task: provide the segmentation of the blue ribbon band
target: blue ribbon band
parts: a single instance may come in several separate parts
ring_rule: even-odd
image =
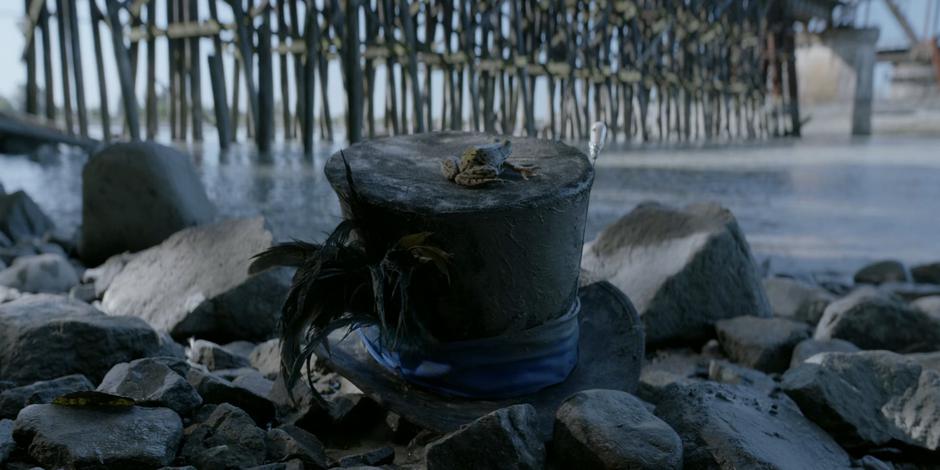
[[[372,326],[359,328],[358,332],[364,345],[372,357],[380,364],[398,374],[407,381],[442,394],[477,399],[500,399],[530,394],[565,380],[574,368],[578,359],[580,300],[576,297],[567,313],[541,325],[509,335],[456,342],[434,344],[419,353],[390,351],[379,343],[379,328]]]

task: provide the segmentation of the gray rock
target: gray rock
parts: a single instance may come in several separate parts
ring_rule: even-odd
[[[915,282],[933,284],[940,284],[940,262],[918,265],[911,268],[911,273],[912,277]]]
[[[825,289],[794,279],[781,277],[767,278],[763,282],[774,316],[787,318],[815,325],[819,320],[828,304],[835,300],[834,296]]]
[[[231,380],[234,385],[248,390],[260,396],[268,397],[273,389],[274,381],[268,379],[253,369],[246,369],[247,372],[236,377]]]
[[[247,358],[243,356],[235,354],[219,345],[209,341],[203,340],[192,340],[188,349],[188,356],[191,362],[204,365],[211,371],[223,369],[235,369],[249,366],[249,362]]]
[[[655,352],[642,367],[639,386],[637,392],[637,396],[650,403],[654,403],[658,401],[661,390],[673,383],[691,383],[707,376],[709,359],[688,349],[663,349]]]
[[[127,469],[154,468],[169,465],[174,459],[182,434],[182,423],[177,413],[165,408],[132,407],[118,410],[87,407],[72,407],[44,404],[29,406],[21,411],[15,422],[13,434],[19,446],[28,450],[31,457],[46,467]]]
[[[248,470],[304,470],[306,467],[303,461],[296,459],[285,462],[281,462],[266,464],[248,468]]]
[[[936,405],[940,400],[940,374],[888,351],[864,351],[853,353],[823,353],[784,374],[781,386],[806,414],[848,448],[862,448],[880,446],[895,441],[932,450],[940,449],[940,410]]]
[[[927,297],[923,297],[911,302],[910,306],[923,312],[936,321],[940,321],[940,296],[929,296]]]
[[[719,341],[725,353],[734,361],[748,367],[766,372],[783,372],[788,368],[793,348],[801,341],[811,336],[811,328],[804,323],[780,318],[764,318],[744,316],[717,322],[716,329]]]
[[[157,332],[159,339],[159,349],[153,356],[159,356],[172,357],[186,360],[186,352],[184,346],[178,343],[166,332]]]
[[[249,356],[250,365],[267,377],[272,379],[276,377],[280,371],[280,360],[281,348],[279,339],[271,339],[257,345],[253,350]]]
[[[25,192],[19,191],[11,194],[0,195],[0,230],[7,239],[15,243],[35,238],[42,238],[54,229],[54,224]]]
[[[4,286],[0,286],[0,304],[12,301],[17,299],[22,295],[18,290]]]
[[[740,366],[721,360],[712,360],[709,364],[708,376],[710,380],[721,383],[751,387],[765,394],[769,395],[778,389],[777,383],[769,376],[757,370]]]
[[[97,267],[92,269],[87,269],[83,274],[82,279],[82,283],[93,284],[95,288],[95,298],[101,298],[115,278],[124,268],[125,265],[135,256],[129,253],[122,253],[110,257],[103,263]]]
[[[0,285],[16,289],[22,292],[39,293],[68,293],[71,288],[79,283],[78,275],[74,268],[68,260],[60,255],[49,254],[18,257],[10,267],[0,272]]]
[[[274,405],[267,397],[259,395],[247,388],[242,387],[198,367],[192,367],[187,374],[187,381],[195,387],[205,403],[214,404],[221,404],[228,403],[236,406],[248,413],[260,426],[273,421],[276,413]]]
[[[395,458],[395,452],[393,448],[389,446],[386,446],[364,452],[347,455],[339,460],[340,466],[346,468],[369,467],[376,467],[378,466],[392,464]]]
[[[859,348],[850,342],[838,339],[820,340],[812,339],[808,339],[799,343],[793,350],[789,368],[797,367],[806,360],[820,353],[827,352],[856,352],[860,350]]]
[[[0,418],[16,418],[18,412],[30,404],[48,404],[57,397],[72,392],[93,390],[94,386],[84,375],[75,374],[46,381],[39,381],[25,386],[7,389],[0,393]]]
[[[940,323],[932,319],[923,312],[911,308],[872,289],[860,289],[828,306],[815,332],[814,338],[818,340],[841,339],[851,342],[863,350],[883,349],[898,352],[922,352],[940,349]]]
[[[12,435],[14,423],[12,420],[6,419],[0,419],[0,465],[4,464],[15,449],[16,445]]]
[[[697,204],[677,209],[654,203],[643,203],[600,233],[597,239],[585,245],[582,260],[582,283],[606,279],[628,295],[644,320],[647,345],[688,341],[706,341],[716,320],[744,315],[771,316],[771,310],[747,241],[730,211],[716,204]]]
[[[172,148],[149,142],[111,144],[92,156],[84,167],[82,175],[82,231],[79,251],[83,259],[90,265],[98,264],[112,255],[126,251],[135,252],[156,245],[174,233],[184,228],[209,222],[213,219],[215,211],[189,157]]]
[[[855,282],[861,284],[872,284],[876,285],[888,282],[904,282],[910,280],[908,274],[907,269],[901,261],[891,260],[883,260],[865,266],[855,273],[854,278]]]
[[[108,316],[87,304],[61,296],[42,294],[29,296],[0,305],[0,367],[0,379],[25,383],[56,378],[72,374],[83,374],[94,383],[98,383],[114,364],[153,355],[159,348],[157,334],[142,320],[130,317]]]
[[[69,298],[91,304],[97,300],[97,296],[95,294],[95,288],[93,284],[79,284],[73,286],[68,293]]]
[[[523,404],[500,409],[492,412],[428,445],[426,449],[427,470],[447,469],[452,470],[489,468],[512,469],[543,469],[545,462],[545,449],[544,444],[538,435],[538,418],[535,410],[531,405]]]
[[[930,369],[940,373],[940,351],[937,352],[905,354],[904,357],[909,360],[914,362],[920,365],[926,369]]]
[[[914,301],[921,298],[933,296],[940,296],[940,285],[930,284],[922,284],[906,282],[889,282],[878,285],[878,289],[888,295],[899,299],[906,302]]]
[[[280,272],[270,271],[249,277],[247,270],[251,257],[270,246],[273,237],[265,227],[261,217],[250,219],[238,219],[184,230],[173,235],[159,245],[139,253],[115,277],[102,299],[103,309],[108,313],[133,315],[145,319],[158,330],[170,332],[177,340],[197,337],[219,342],[239,339],[266,340],[273,334],[276,322],[289,282]]]
[[[577,393],[566,399],[556,412],[553,439],[551,445],[552,462],[561,468],[598,469],[682,469],[682,442],[674,430],[650,412],[640,400],[625,392],[610,390],[590,390]]]
[[[832,438],[807,419],[792,405],[747,387],[705,382],[685,385],[675,384],[666,388],[655,413],[673,428],[682,439],[685,468],[770,468],[791,469],[820,468],[833,469],[850,467],[850,457]]]
[[[262,464],[266,456],[265,432],[256,426],[250,417],[242,410],[229,404],[220,404],[212,412],[205,421],[186,427],[184,441],[180,454],[185,460],[200,469],[208,470],[251,467]]]
[[[186,379],[161,362],[150,358],[145,358],[125,363],[121,363],[114,366],[103,379],[97,390],[102,392],[129,397],[134,399],[141,403],[167,407],[182,415],[187,415],[202,403],[202,399],[193,386],[188,383]]]
[[[327,458],[322,444],[315,436],[296,426],[288,424],[268,431],[266,435],[267,456],[268,460],[283,462],[294,459],[299,459],[306,465],[313,468],[328,468]]]

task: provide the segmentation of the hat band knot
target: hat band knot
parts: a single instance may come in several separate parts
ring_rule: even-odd
[[[564,315],[532,328],[502,336],[435,344],[419,352],[388,350],[379,343],[379,329],[374,326],[361,327],[358,331],[364,345],[372,357],[381,365],[395,372],[408,381],[442,394],[469,398],[488,399],[508,398],[530,394],[565,380],[574,368],[578,360],[580,300],[576,295],[570,307]]]

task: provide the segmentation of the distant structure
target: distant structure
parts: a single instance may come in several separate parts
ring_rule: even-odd
[[[444,129],[467,129],[506,134],[522,133],[562,139],[587,139],[591,122],[606,120],[613,139],[628,142],[682,142],[751,139],[801,134],[794,59],[794,22],[814,17],[831,22],[833,11],[847,2],[828,0],[342,0],[209,0],[207,12],[194,0],[25,0],[28,15],[24,59],[27,69],[26,111],[60,124],[68,132],[89,136],[82,69],[90,64],[96,68],[104,140],[114,138],[108,100],[121,99],[124,137],[154,139],[164,106],[173,140],[202,140],[205,121],[213,121],[223,148],[234,140],[241,115],[239,93],[247,92],[246,128],[262,152],[268,151],[277,131],[286,139],[299,138],[311,150],[316,135],[332,141],[334,110],[329,109],[328,63],[340,61],[346,95],[345,124],[347,139]],[[90,12],[95,53],[93,63],[84,61],[79,43],[77,3]],[[109,35],[119,76],[105,77],[102,36]],[[169,67],[168,104],[157,97],[156,68]],[[213,110],[203,109],[202,74],[210,73]],[[280,114],[276,115],[273,67],[280,67]],[[156,64],[157,41],[167,42],[169,63]],[[234,55],[235,70],[223,70],[222,54]],[[219,23],[221,8],[230,10],[233,23]],[[40,109],[38,69],[42,70],[44,110]],[[145,80],[145,96],[135,95],[137,81]],[[376,79],[379,69],[392,71],[381,84]],[[59,60],[61,73],[53,77],[52,60]],[[202,47],[212,48],[206,63],[201,60]],[[54,101],[55,86],[62,90],[62,103]],[[536,119],[536,102],[548,115]],[[377,89],[384,88],[384,102],[377,102]],[[157,24],[158,10],[165,12],[165,23]],[[120,97],[108,95],[119,88]]]

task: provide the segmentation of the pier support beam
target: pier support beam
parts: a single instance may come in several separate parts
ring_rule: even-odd
[[[872,106],[874,87],[874,67],[876,60],[876,44],[880,31],[876,28],[862,28],[858,29],[833,29],[822,34],[823,43],[846,62],[855,71],[855,89],[852,107],[852,122],[851,131],[852,135],[871,135],[871,127]]]

